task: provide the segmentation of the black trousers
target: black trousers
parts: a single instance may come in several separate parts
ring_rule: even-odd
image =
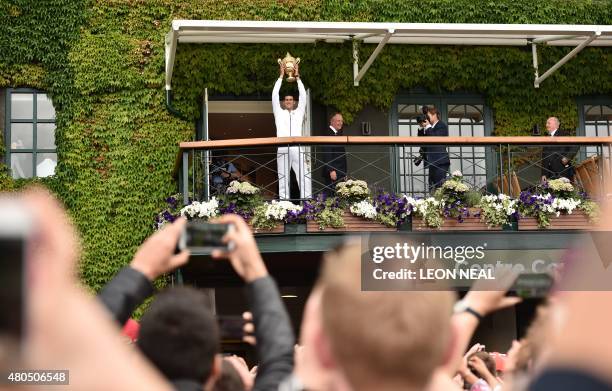
[[[440,187],[445,180],[447,176],[449,169],[450,165],[446,165],[440,166],[432,164],[429,164],[428,182],[429,186],[429,192],[432,193],[436,188]]]

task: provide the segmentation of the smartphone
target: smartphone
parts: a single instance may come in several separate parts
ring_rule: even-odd
[[[536,274],[520,274],[514,284],[512,289],[516,294],[518,296],[524,298],[542,298],[547,297],[552,287],[554,280],[549,274],[543,273],[538,273]]]
[[[245,324],[245,320],[239,315],[219,315],[217,317],[220,335],[222,340],[243,340],[244,332],[243,328]]]
[[[28,241],[32,234],[33,226],[32,217],[28,212],[25,205],[17,199],[6,196],[0,196],[0,310],[2,314],[0,318],[0,333],[20,341],[24,335],[26,296],[25,273],[26,261],[26,252]]]
[[[200,221],[188,221],[182,235],[180,237],[178,246],[179,250],[188,249],[192,252],[209,252],[216,249],[224,251],[232,251],[234,247],[234,243],[230,242],[226,244],[222,240],[224,236],[234,230],[233,224],[217,224]]]

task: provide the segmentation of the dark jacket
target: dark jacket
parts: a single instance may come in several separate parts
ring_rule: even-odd
[[[117,273],[111,281],[107,283],[99,293],[98,298],[114,317],[120,325],[124,325],[130,317],[134,310],[150,296],[154,293],[154,288],[152,284],[144,274],[130,267],[125,267]]]
[[[276,390],[283,379],[287,378],[293,370],[294,362],[294,352],[295,338],[292,330],[289,316],[285,308],[276,284],[274,280],[268,276],[254,281],[246,285],[246,294],[253,317],[255,331],[257,356],[259,361],[257,374],[252,390],[256,391],[271,390]]]
[[[567,157],[570,161],[578,150],[575,147],[570,145],[552,145],[542,147],[542,169],[541,175],[545,176],[550,179],[554,179],[563,176],[568,177],[573,176],[573,169],[571,166],[565,167],[561,161],[563,157]],[[570,136],[567,132],[560,129],[559,128],[553,137],[557,137]]]
[[[450,165],[450,161],[446,146],[442,145],[431,145],[429,146],[422,147],[423,151],[423,155],[428,165],[432,165],[441,166]],[[444,136],[448,136],[448,127],[444,122],[438,121],[435,125],[431,127],[423,134],[425,137]]]
[[[324,177],[325,183],[331,183],[330,173],[335,170],[339,180],[347,175],[347,166],[346,151],[344,145],[326,145],[321,148],[321,159],[324,165],[322,172]],[[335,135],[329,127],[325,135],[336,136],[341,136],[342,134],[340,130]]]
[[[289,317],[283,304],[276,284],[272,278],[268,276],[254,281],[246,285],[246,292],[253,318],[257,343],[256,348],[259,361],[258,373],[255,379],[253,390],[276,390],[281,381],[293,371],[293,354],[295,341]],[[122,325],[127,321],[132,313],[153,291],[153,287],[150,281],[141,273],[129,267],[125,267],[103,288],[98,297],[116,319]],[[177,390],[186,391],[201,389],[202,385],[192,381],[180,379],[172,382]]]

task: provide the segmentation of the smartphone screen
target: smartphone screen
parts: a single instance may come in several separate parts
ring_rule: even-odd
[[[237,315],[235,316],[220,315],[217,317],[219,328],[221,340],[242,340],[244,333],[243,329],[245,322],[242,316]]]
[[[192,252],[205,251],[211,251],[215,249],[219,249],[227,251],[232,249],[231,243],[227,244],[223,243],[223,238],[227,232],[233,229],[233,225],[229,224],[216,224],[199,221],[189,221],[186,226],[184,234],[181,238],[179,246],[180,249],[187,248]]]

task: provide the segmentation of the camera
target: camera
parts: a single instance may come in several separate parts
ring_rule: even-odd
[[[234,224],[217,224],[201,221],[188,221],[186,226],[179,240],[178,249],[180,251],[188,249],[192,252],[209,252],[214,250],[231,251],[234,249],[234,242],[223,243],[223,237],[228,233],[233,232],[234,228]]]
[[[423,122],[427,121],[428,119],[426,115],[424,114],[420,114],[416,116],[416,121],[419,126],[421,126]]]

